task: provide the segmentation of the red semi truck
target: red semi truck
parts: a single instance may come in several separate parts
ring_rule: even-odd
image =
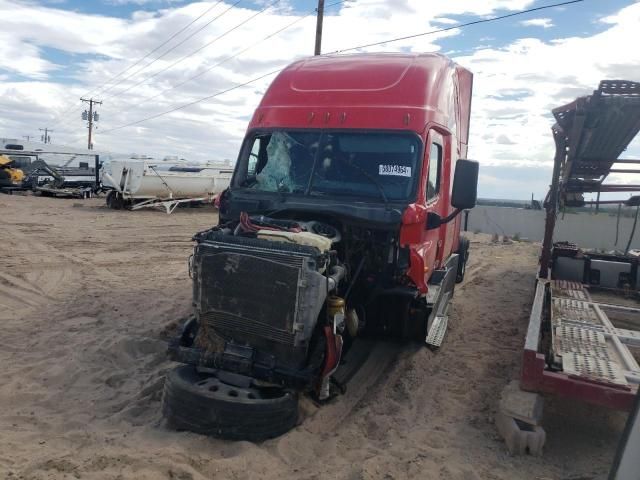
[[[361,336],[395,337],[439,346],[446,329],[446,309],[456,282],[463,280],[468,254],[468,242],[460,236],[460,212],[475,205],[479,164],[466,159],[473,74],[438,54],[360,54],[346,56],[321,56],[298,61],[285,68],[271,84],[252,118],[238,158],[231,184],[221,197],[219,225],[195,235],[196,243],[190,265],[193,287],[194,316],[170,346],[170,357],[185,364],[167,374],[163,407],[168,422],[175,427],[229,438],[260,439],[281,434],[297,422],[297,396],[303,391],[322,401],[333,396],[332,378]]]

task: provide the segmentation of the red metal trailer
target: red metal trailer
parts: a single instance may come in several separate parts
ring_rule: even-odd
[[[640,185],[621,183],[616,184],[606,181],[611,173],[630,175],[640,173],[640,169],[617,168],[616,164],[640,165],[640,159],[618,159],[640,129],[640,83],[625,81],[603,81],[592,95],[579,98],[569,104],[552,110],[557,122],[552,129],[556,146],[552,183],[545,204],[547,214],[544,240],[536,290],[524,349],[520,385],[523,390],[555,394],[618,410],[630,410],[640,383],[640,367],[637,360],[640,347],[640,256],[629,251],[630,241],[624,251],[607,254],[585,251],[571,243],[554,241],[554,228],[558,212],[566,207],[578,207],[591,204],[616,203],[636,208],[636,221],[640,202],[640,194],[624,199],[600,199],[600,193],[640,192]],[[584,193],[597,193],[597,200],[584,200]]]

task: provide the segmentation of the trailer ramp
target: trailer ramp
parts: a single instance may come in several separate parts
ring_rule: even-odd
[[[626,390],[631,390],[631,385],[640,383],[640,367],[626,345],[640,346],[640,331],[616,328],[603,309],[603,305],[593,301],[587,289],[580,283],[561,280],[552,280],[550,286],[552,307],[550,312],[552,341],[551,345],[552,365],[569,376],[604,384]],[[640,309],[606,304],[606,308],[619,308],[640,313]]]

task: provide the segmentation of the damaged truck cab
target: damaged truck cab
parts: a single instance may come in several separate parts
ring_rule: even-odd
[[[196,235],[191,268],[195,316],[171,348],[173,358],[197,369],[197,374],[168,376],[165,391],[165,416],[174,424],[206,433],[235,438],[261,438],[282,433],[296,421],[281,418],[272,430],[243,429],[241,417],[226,427],[213,420],[186,420],[172,403],[176,390],[191,382],[209,386],[215,376],[216,392],[234,390],[235,396],[210,400],[227,413],[233,401],[239,409],[269,401],[273,409],[273,388],[282,388],[281,401],[306,390],[322,401],[331,395],[331,377],[359,335],[412,339],[438,346],[446,328],[446,308],[456,281],[462,281],[468,256],[468,242],[460,236],[460,211],[475,206],[478,164],[466,159],[472,85],[472,73],[437,54],[359,54],[344,56],[323,56],[297,61],[282,71],[272,83],[250,121],[230,186],[221,196],[219,225]],[[264,387],[270,388],[271,396],[263,397]]]

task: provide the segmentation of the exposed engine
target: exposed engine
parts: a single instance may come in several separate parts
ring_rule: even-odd
[[[337,367],[342,354],[362,327],[366,314],[365,301],[384,283],[378,276],[396,275],[401,253],[392,232],[375,232],[347,225],[309,219],[287,219],[253,216],[243,213],[238,221],[228,223],[197,234],[192,266],[194,305],[201,333],[199,337],[201,347],[224,358],[224,368],[239,373],[256,375],[255,365],[260,364],[262,371],[280,372],[284,375],[265,375],[271,380],[285,377],[289,374],[313,379],[310,385],[321,398],[328,396],[330,375]]]

